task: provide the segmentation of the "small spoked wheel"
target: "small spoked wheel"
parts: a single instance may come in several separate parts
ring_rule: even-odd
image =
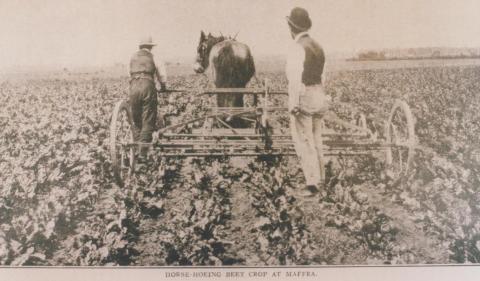
[[[126,178],[133,173],[135,165],[135,147],[131,145],[133,142],[133,125],[129,106],[127,101],[125,99],[124,101],[120,101],[115,105],[110,126],[110,151],[114,175],[117,185],[124,186]]]
[[[391,112],[385,128],[387,149],[386,150],[386,166],[387,172],[393,179],[397,180],[404,176],[411,166],[413,160],[415,141],[416,143],[414,128],[414,119],[408,104],[400,100],[396,100]]]

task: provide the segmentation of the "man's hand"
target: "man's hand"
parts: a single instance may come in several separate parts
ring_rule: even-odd
[[[300,114],[301,110],[299,106],[294,106],[290,112],[291,114],[296,115]]]
[[[166,83],[160,83],[161,88],[160,86],[160,92],[165,92],[166,90]]]
[[[313,116],[318,118],[322,118],[323,116],[329,112],[329,107],[326,106],[321,108],[314,111],[310,111],[305,109],[303,109],[297,106],[295,106],[290,112],[291,114],[296,115],[302,114],[308,116]]]
[[[321,108],[314,112],[313,115],[315,115],[317,117],[323,117],[329,110],[329,106],[325,106]]]

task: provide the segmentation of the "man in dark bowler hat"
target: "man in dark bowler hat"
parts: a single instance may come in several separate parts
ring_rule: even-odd
[[[144,142],[152,142],[152,132],[156,129],[157,111],[157,91],[166,91],[166,71],[163,63],[156,64],[151,51],[155,45],[150,36],[140,41],[138,50],[132,56],[130,62],[130,98],[134,128],[134,137],[135,141]],[[142,156],[145,156],[146,151],[142,149]]]
[[[290,15],[286,17],[293,41],[288,52],[286,71],[288,80],[289,110],[291,114],[290,123],[295,149],[300,160],[306,181],[305,195],[314,195],[325,183],[324,161],[321,131],[323,114],[328,110],[330,99],[326,96],[322,83],[322,77],[325,61],[325,56],[322,47],[309,35],[308,30],[312,27],[312,22],[307,11],[302,8],[296,7],[291,10]]]

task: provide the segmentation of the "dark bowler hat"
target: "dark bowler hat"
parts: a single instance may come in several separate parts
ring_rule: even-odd
[[[296,7],[291,10],[290,16],[285,17],[290,25],[295,28],[301,31],[306,31],[310,29],[312,24],[311,20],[308,13],[304,8]]]

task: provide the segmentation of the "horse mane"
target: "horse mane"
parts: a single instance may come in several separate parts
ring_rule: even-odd
[[[221,32],[219,32],[220,34],[221,35],[217,37],[210,34],[209,32],[209,38],[213,38],[216,39],[214,44],[221,42],[226,40],[237,41],[236,39],[239,33],[238,31],[234,36],[230,35],[226,36]]]
[[[209,32],[208,37],[207,41],[208,40],[211,40],[210,47],[212,47],[217,44],[226,40],[228,40],[228,38],[222,34],[221,35],[217,37],[212,35]]]

